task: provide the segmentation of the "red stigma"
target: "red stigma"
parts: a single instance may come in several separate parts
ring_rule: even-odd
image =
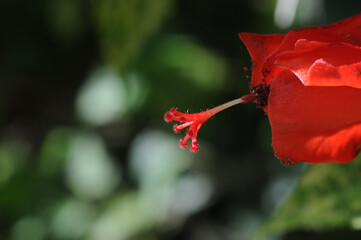
[[[199,149],[197,140],[196,140],[198,132],[203,123],[216,113],[214,113],[210,110],[194,114],[183,113],[176,110],[176,109],[172,108],[169,112],[165,113],[164,118],[166,122],[172,121],[176,121],[182,123],[179,125],[174,125],[173,129],[177,134],[181,130],[185,128],[190,127],[189,128],[184,138],[180,140],[179,144],[181,148],[187,147],[187,142],[190,138],[192,143],[191,142],[190,150],[193,152],[197,152]]]
[[[182,123],[174,125],[173,129],[177,134],[181,130],[185,128],[189,127],[186,134],[184,138],[179,141],[179,144],[181,148],[187,147],[187,143],[188,139],[191,139],[191,144],[189,148],[191,152],[197,152],[199,149],[198,142],[196,138],[199,130],[204,122],[208,120],[210,117],[223,110],[240,103],[243,103],[255,100],[255,94],[250,94],[226,103],[206,111],[198,113],[193,114],[183,113],[178,111],[174,108],[171,108],[170,111],[166,112],[164,116],[164,119],[166,122],[175,121]]]

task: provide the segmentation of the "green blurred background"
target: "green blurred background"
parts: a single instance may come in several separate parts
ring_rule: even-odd
[[[251,63],[247,50],[238,38],[238,32],[272,33],[285,32],[291,28],[328,24],[357,13],[361,10],[361,1],[285,0],[81,0],[0,0],[0,7],[0,204],[0,239],[29,240],[59,239],[114,240],[228,240],[249,239],[255,232],[266,239],[360,239],[361,219],[361,195],[355,183],[361,183],[360,165],[319,165],[315,168],[302,164],[291,167],[282,166],[272,153],[270,129],[267,116],[252,104],[237,106],[220,114],[205,124],[199,132],[200,150],[196,155],[178,148],[177,142],[184,134],[174,135],[171,125],[163,122],[163,114],[173,106],[185,111],[197,112],[247,94]],[[274,215],[293,190],[294,192],[279,213]],[[353,179],[348,177],[351,168]]]

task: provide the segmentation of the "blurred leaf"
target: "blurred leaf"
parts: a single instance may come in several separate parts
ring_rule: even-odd
[[[157,131],[146,131],[139,134],[132,144],[129,155],[131,176],[139,182],[139,190],[140,200],[145,207],[145,211],[156,218],[160,222],[165,220],[167,216],[167,209],[171,197],[174,192],[175,185],[174,185],[180,174],[188,168],[191,162],[191,154],[187,151],[183,151],[176,144],[177,140],[173,136]]]
[[[361,191],[360,187],[361,183],[361,154],[353,162],[344,164],[323,164],[311,165],[299,181],[298,185],[287,201],[279,210],[277,214],[256,233],[255,239],[259,239],[267,235],[278,235],[297,230],[309,230],[317,232],[340,228],[350,228],[356,230],[361,229],[360,218],[361,220]]]
[[[126,100],[127,102],[126,106],[127,108],[127,112],[131,113],[141,109],[143,105],[147,99],[149,94],[149,86],[148,86],[146,81],[136,72],[132,72],[127,74],[124,78],[125,90],[126,88],[127,96]]]
[[[22,164],[20,163],[24,162],[25,157],[26,158],[24,149],[19,145],[15,143],[7,142],[5,142],[0,144],[0,188],[18,171]]]
[[[63,127],[58,127],[49,132],[45,139],[44,143],[41,150],[39,160],[39,168],[41,173],[51,176],[56,174],[63,170],[63,165],[67,157],[70,139],[72,134],[71,130]]]
[[[66,179],[68,186],[73,192],[76,195],[86,199],[96,200],[100,200],[108,196],[113,193],[120,182],[121,178],[119,168],[117,168],[113,159],[108,153],[104,143],[98,135],[92,132],[78,132],[71,141],[68,159],[66,166]]]
[[[155,55],[152,59],[160,60],[155,63],[160,66],[159,71],[163,71],[167,72],[172,71],[174,75],[178,75],[197,86],[206,90],[218,90],[224,84],[227,73],[227,65],[224,59],[211,50],[207,48],[188,37],[180,35],[174,35],[172,36],[167,36],[159,41],[158,46],[155,50]]]
[[[32,217],[27,216],[23,218],[16,222],[12,229],[12,239],[15,240],[41,240],[45,239],[46,235],[46,227],[44,223],[40,218]]]
[[[51,26],[53,36],[61,43],[66,43],[71,42],[78,39],[85,34],[85,26],[84,19],[82,19],[82,15],[83,11],[82,7],[82,1],[64,0],[53,0],[51,1],[47,1],[48,7],[48,22]]]
[[[130,169],[132,177],[140,183],[140,187],[150,188],[154,191],[162,185],[167,185],[172,182],[184,171],[188,168],[191,162],[192,155],[188,151],[184,151],[177,146],[177,141],[174,136],[158,131],[148,131],[141,132],[134,140],[130,148],[130,152],[129,156],[130,162]]]
[[[132,237],[138,234],[147,229],[154,224],[151,217],[145,213],[140,202],[137,194],[132,192],[128,192],[114,197],[109,203],[104,211],[99,217],[90,231],[86,239],[91,240],[122,240],[133,239]]]
[[[94,221],[96,216],[96,209],[93,205],[86,201],[74,198],[70,198],[62,201],[59,207],[56,211],[51,222],[52,231],[52,235],[57,239],[79,239],[87,232],[91,225]]]
[[[99,67],[94,70],[90,75],[79,91],[76,102],[77,113],[82,120],[87,123],[93,125],[100,125],[109,123],[116,120],[120,116],[124,115],[127,109],[127,92],[124,85],[123,80],[119,74],[111,68]]]
[[[93,10],[95,14],[95,18],[104,56],[112,64],[122,70],[139,54],[147,41],[159,28],[165,16],[168,15],[172,1],[166,0],[130,0],[126,1],[112,0],[93,0]]]

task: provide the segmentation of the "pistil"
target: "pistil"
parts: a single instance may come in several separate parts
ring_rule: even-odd
[[[169,112],[165,113],[164,118],[166,122],[175,121],[183,123],[179,125],[174,125],[174,130],[177,134],[181,130],[185,128],[189,127],[186,134],[184,138],[179,141],[180,148],[186,148],[188,139],[192,139],[191,140],[190,152],[197,152],[199,149],[197,138],[198,132],[203,123],[211,117],[219,112],[236,105],[256,100],[256,96],[253,91],[251,94],[242,97],[228,102],[203,112],[193,114],[183,113],[178,111],[173,107]]]

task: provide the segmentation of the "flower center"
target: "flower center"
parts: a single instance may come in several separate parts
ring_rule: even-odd
[[[270,85],[264,84],[259,84],[261,85],[257,85],[251,88],[251,95],[252,93],[255,97],[255,98],[254,102],[258,105],[256,106],[262,108],[268,105],[268,98],[270,91]]]

